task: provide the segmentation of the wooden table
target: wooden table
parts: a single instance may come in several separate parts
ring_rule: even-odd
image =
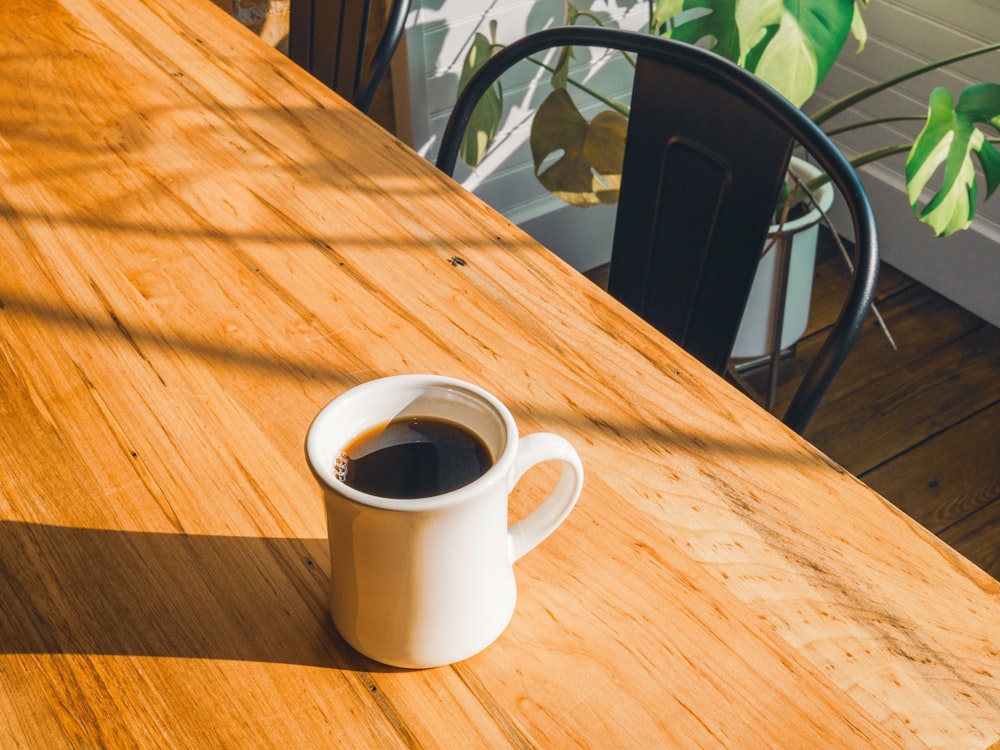
[[[1000,736],[1000,585],[930,535],[552,256],[204,0],[3,0],[0,20],[0,747],[623,747],[986,747]],[[303,435],[319,407],[353,384],[384,374],[436,371],[478,382],[510,404],[523,432],[555,430],[578,446],[588,473],[584,495],[567,523],[516,565],[521,594],[512,625],[486,652],[453,667],[413,672],[385,669],[346,648],[326,612],[328,553],[321,495],[303,459]],[[519,488],[511,503],[518,514],[553,476],[544,468]]]

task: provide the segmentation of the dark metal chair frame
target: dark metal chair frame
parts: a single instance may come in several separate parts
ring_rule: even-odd
[[[724,374],[794,146],[800,145],[830,178],[851,212],[854,236],[854,277],[840,316],[798,386],[782,421],[801,434],[859,335],[874,295],[878,266],[878,244],[873,210],[856,172],[831,140],[800,110],[758,78],[717,55],[691,45],[646,34],[599,27],[566,26],[533,33],[501,49],[477,71],[460,94],[440,142],[437,167],[452,175],[461,140],[477,102],[503,73],[522,60],[552,48],[568,46],[606,48],[635,54],[636,66],[608,285],[608,291],[720,375]]]
[[[378,87],[385,75],[403,34],[411,0],[392,0],[386,27],[368,65],[365,65],[367,35],[372,6],[371,0],[291,0],[288,48],[290,58],[354,104],[360,110],[367,113]]]

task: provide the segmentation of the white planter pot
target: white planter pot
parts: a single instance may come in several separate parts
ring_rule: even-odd
[[[781,350],[790,347],[801,338],[807,326],[813,281],[819,225],[822,215],[817,209],[804,216],[785,223],[781,236],[760,261],[733,349],[732,356],[739,359],[754,359],[770,354],[772,346],[771,321],[777,295],[775,259],[779,253],[777,243],[791,243],[791,254],[781,342]],[[822,173],[816,167],[794,156],[789,169],[806,181]],[[823,211],[829,211],[836,190],[827,182],[815,192],[815,198]],[[771,233],[777,232],[778,226],[771,226]],[[773,234],[767,239],[770,244]]]

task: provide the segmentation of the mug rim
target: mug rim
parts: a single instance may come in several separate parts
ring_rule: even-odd
[[[478,385],[450,376],[417,373],[385,376],[364,382],[349,388],[326,404],[312,420],[306,436],[306,458],[312,474],[323,487],[352,502],[365,506],[397,511],[413,511],[428,510],[458,504],[472,498],[484,485],[493,484],[509,474],[509,465],[514,459],[514,453],[511,449],[518,439],[516,424],[508,408],[495,396]],[[324,456],[323,433],[326,422],[347,403],[359,398],[370,397],[373,391],[400,386],[427,389],[437,388],[463,391],[486,403],[502,422],[505,432],[499,454],[485,472],[469,483],[444,493],[418,498],[392,498],[361,492],[333,476],[334,455]],[[355,432],[355,437],[379,423],[375,422],[364,426]]]

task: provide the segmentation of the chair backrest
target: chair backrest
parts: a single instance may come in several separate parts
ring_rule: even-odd
[[[291,0],[288,47],[289,57],[364,112],[368,111],[377,88],[387,70],[404,31],[411,0],[390,0],[390,12],[385,29],[370,61],[365,65],[368,30],[373,0]]]
[[[753,75],[717,55],[691,45],[646,34],[605,28],[564,26],[531,34],[501,49],[477,71],[460,94],[440,143],[437,166],[452,175],[462,137],[476,103],[504,72],[523,59],[554,47],[585,46],[626,51],[637,57],[609,277],[608,291],[721,375],[725,371],[794,145],[799,143],[828,175],[844,198],[853,220],[856,274],[839,318],[797,389],[783,418],[786,424],[801,433],[860,332],[873,297],[879,260],[873,210],[853,168],[827,136],[794,105]]]

